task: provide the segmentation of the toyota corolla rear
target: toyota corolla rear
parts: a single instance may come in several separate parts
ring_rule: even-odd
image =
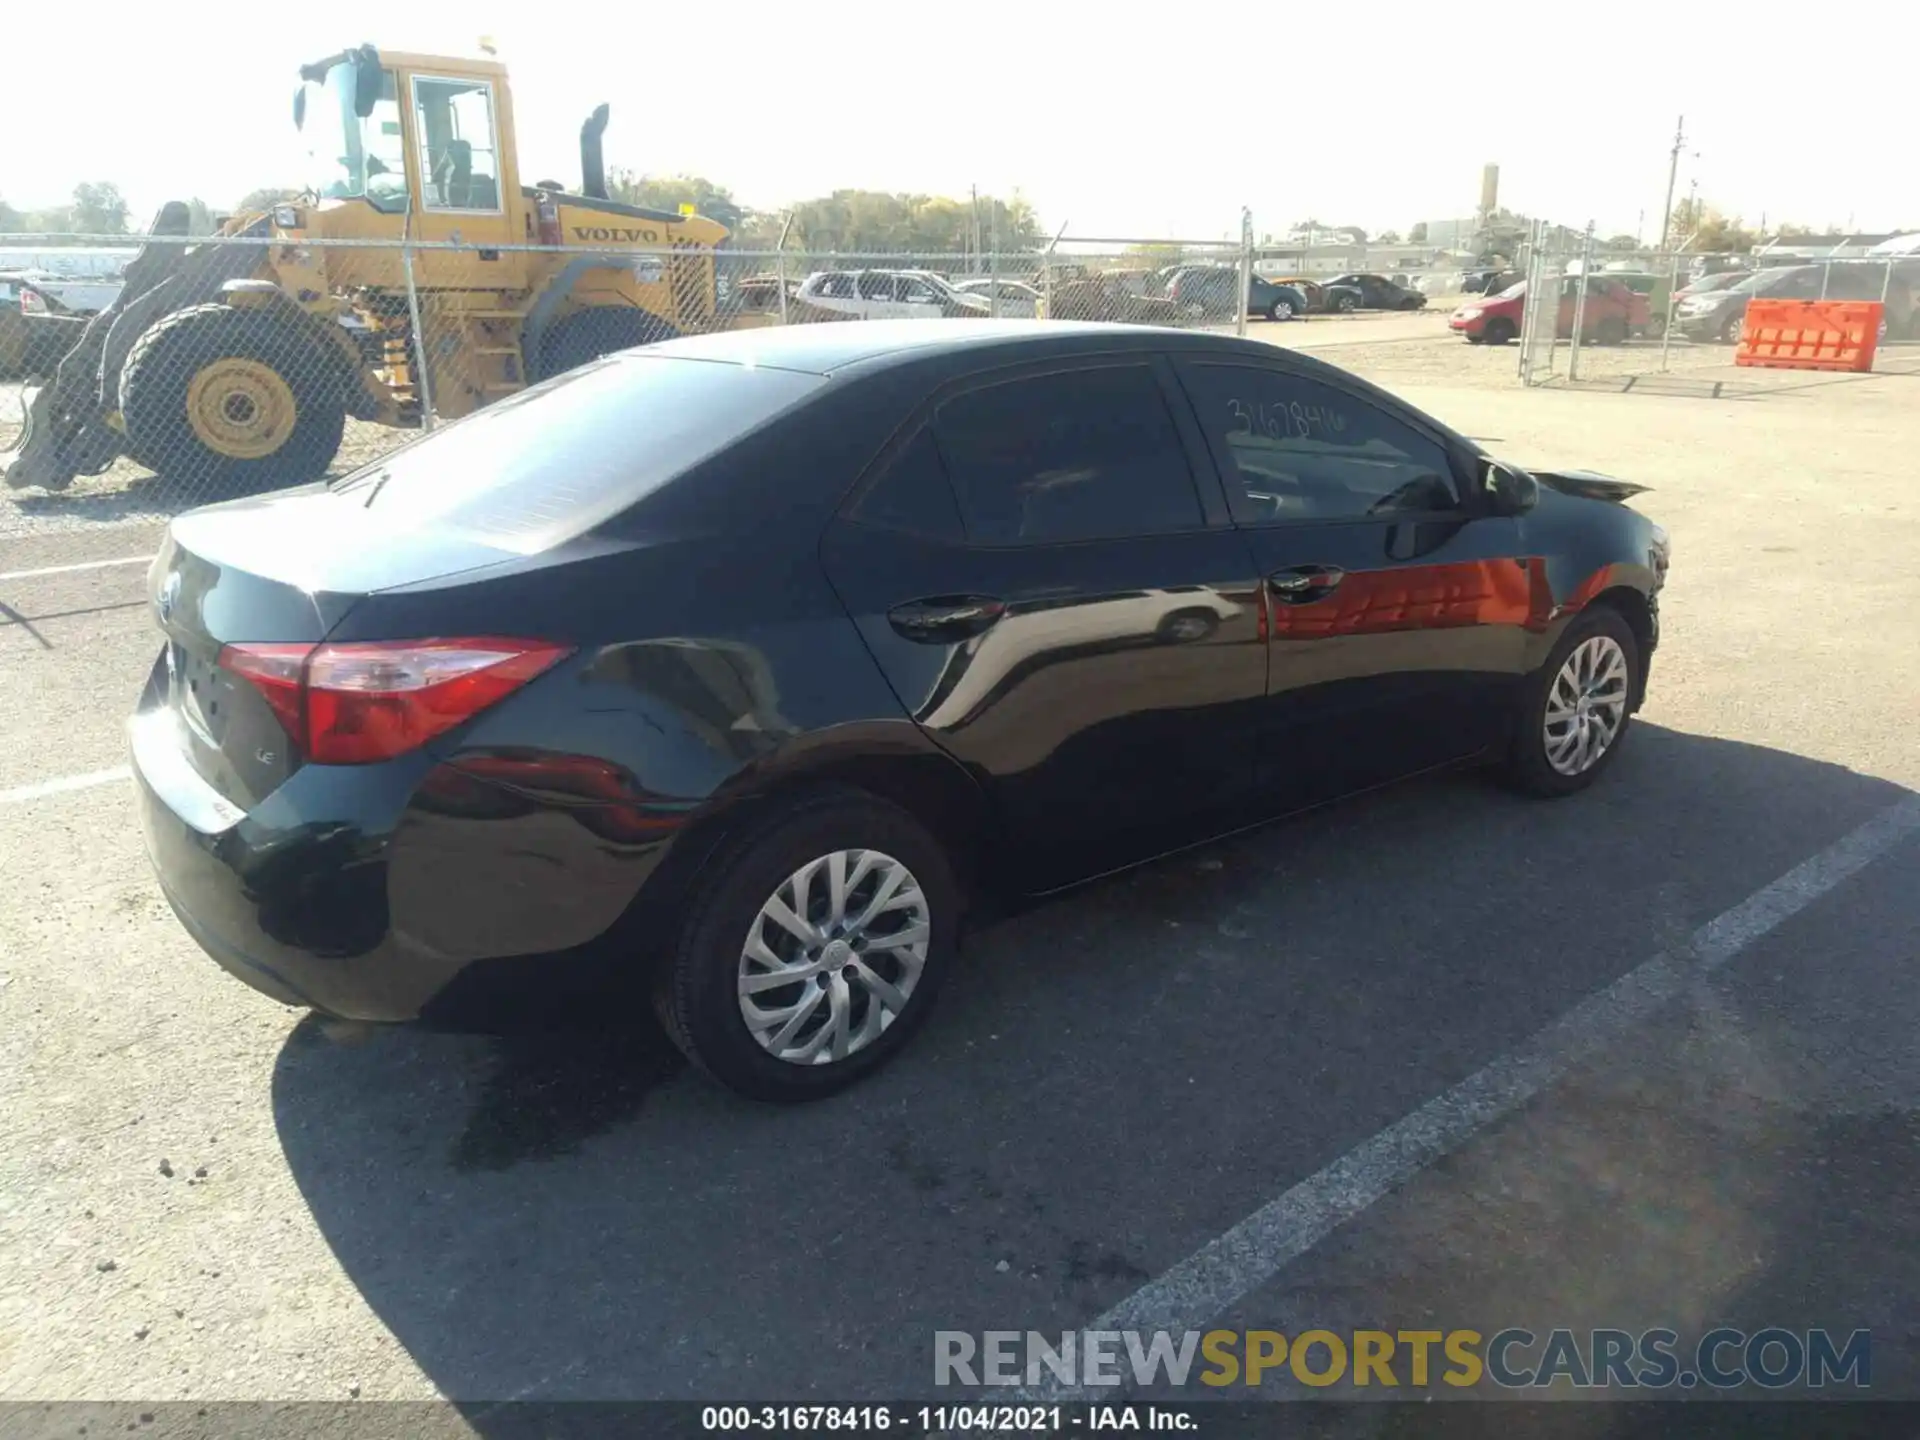
[[[726,365],[620,357],[580,371],[432,435],[345,482],[199,510],[175,520],[149,574],[150,601],[165,639],[128,729],[143,828],[162,890],[196,941],[233,974],[280,1000],[360,1019],[414,1019],[462,973],[484,961],[563,951],[596,939],[620,916],[685,806],[683,797],[648,792],[606,739],[631,692],[594,692],[587,682],[631,615],[678,583],[646,553],[672,547],[658,537],[607,537],[602,523],[822,383],[818,376]]]

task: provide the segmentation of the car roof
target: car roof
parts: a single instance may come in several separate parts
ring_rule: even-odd
[[[666,341],[645,347],[643,355],[761,366],[830,376],[857,366],[865,370],[965,352],[978,357],[983,364],[1010,364],[1054,355],[1136,351],[1199,350],[1272,358],[1289,353],[1252,341],[1163,327],[1098,322],[968,319],[900,319],[776,327],[721,332]]]

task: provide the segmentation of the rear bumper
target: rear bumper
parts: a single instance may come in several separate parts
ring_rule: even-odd
[[[165,729],[171,718],[163,712],[145,712],[129,725],[130,750],[139,817],[149,856],[165,897],[193,939],[230,974],[276,1000],[360,1020],[416,1019],[426,1002],[449,982],[459,966],[440,957],[407,953],[394,940],[388,902],[388,852],[391,827],[378,824],[382,814],[397,820],[397,808],[378,793],[395,787],[387,766],[327,773],[347,780],[321,809],[332,816],[297,812],[293,802],[315,800],[322,786],[300,784],[304,771],[252,812],[240,812],[177,759]]]
[[[145,710],[128,727],[137,806],[149,856],[164,894],[189,934],[220,967],[272,999],[359,1021],[461,1020],[468,1000],[487,1005],[509,992],[517,999],[537,987],[569,994],[601,984],[610,961],[621,974],[637,972],[639,947],[621,921],[638,916],[637,896],[665,894],[669,884],[648,886],[672,840],[609,832],[603,807],[552,804],[443,766],[423,752],[377,766],[305,766],[250,811],[231,805],[176,756],[170,712]]]

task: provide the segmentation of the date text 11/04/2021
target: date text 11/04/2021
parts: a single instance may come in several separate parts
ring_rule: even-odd
[[[1055,1433],[1068,1430],[1186,1432],[1199,1428],[1192,1414],[1183,1408],[1152,1404],[1036,1405],[959,1404],[930,1406],[845,1405],[705,1406],[700,1414],[703,1432],[758,1432],[778,1434],[823,1431],[849,1431],[923,1433],[977,1432],[986,1434]]]

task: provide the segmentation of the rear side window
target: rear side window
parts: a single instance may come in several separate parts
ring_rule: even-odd
[[[363,506],[397,531],[434,526],[451,527],[504,550],[533,554],[580,535],[801,401],[826,382],[822,376],[699,360],[627,354],[585,366],[440,429],[348,477],[333,488],[341,503]]]
[[[1235,514],[1251,522],[1343,520],[1447,511],[1457,506],[1447,452],[1437,441],[1365,400],[1324,382],[1276,370],[1198,363],[1185,372],[1206,437],[1220,456]]]
[[[939,408],[936,427],[971,542],[987,545],[1026,545],[1141,536],[1201,528],[1204,520],[1186,457],[1154,371],[1146,365],[1126,365],[1031,376],[960,395]]]
[[[948,476],[931,431],[923,428],[896,456],[856,504],[851,516],[860,523],[952,541],[964,539],[964,530]]]

